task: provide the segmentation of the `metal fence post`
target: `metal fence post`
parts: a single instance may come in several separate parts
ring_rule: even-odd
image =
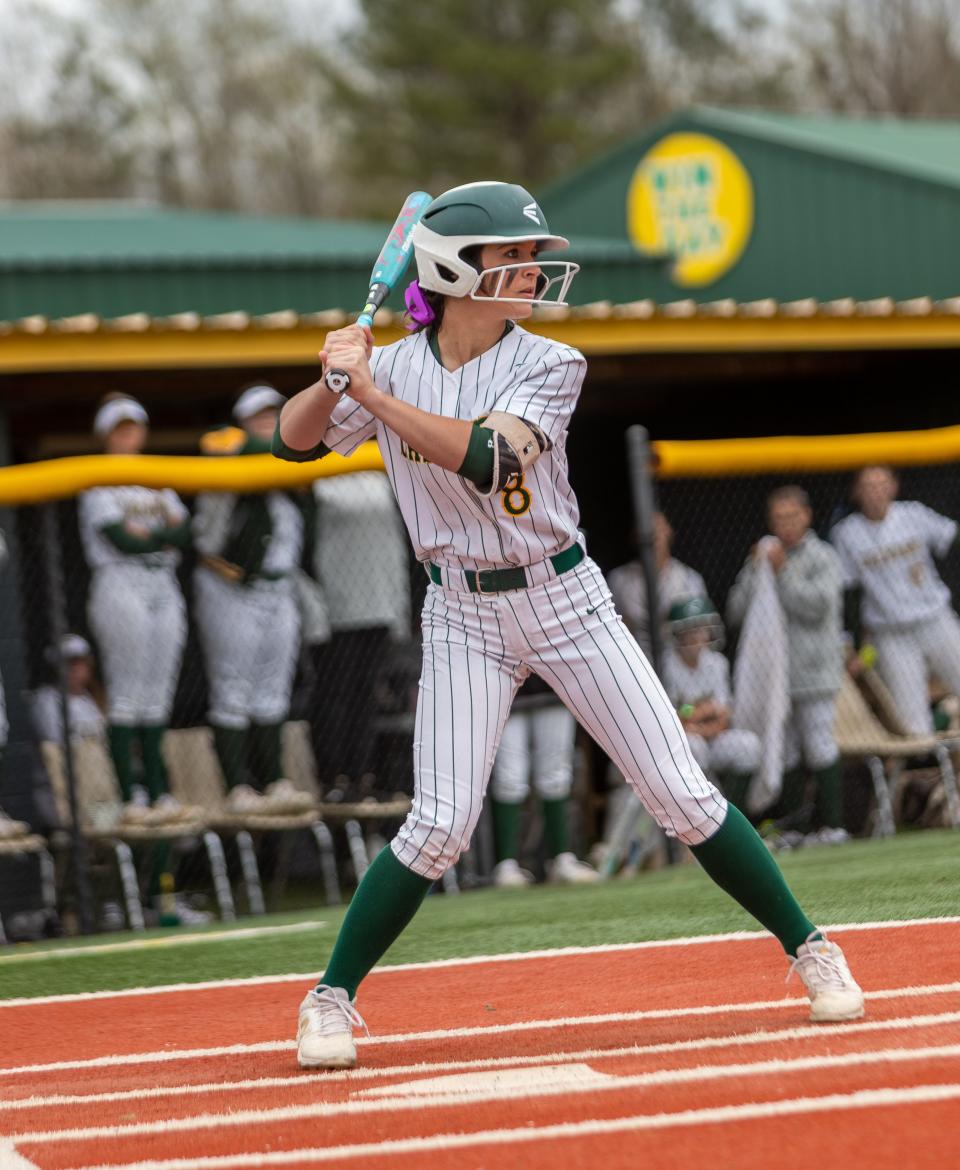
[[[58,529],[56,503],[51,500],[42,506],[44,560],[50,600],[50,625],[53,645],[57,650],[57,671],[61,716],[64,738],[63,749],[70,817],[72,871],[81,934],[92,934],[95,930],[87,842],[82,833],[78,808],[77,789],[74,757],[71,740],[67,691],[67,665],[59,651],[62,639],[67,632],[66,608],[61,551]]]
[[[661,677],[664,647],[660,611],[659,583],[655,557],[654,518],[656,510],[654,478],[654,462],[647,429],[640,425],[632,425],[626,432],[628,468],[639,555],[646,591],[650,648],[650,661],[657,676]],[[672,864],[677,860],[676,846],[671,838],[667,836],[665,847],[668,862]]]
[[[646,589],[652,666],[659,677],[662,665],[663,649],[662,629],[659,619],[659,586],[655,558],[654,533],[654,515],[656,510],[653,477],[653,462],[648,431],[639,424],[629,427],[626,433],[628,464],[632,499],[640,558]]]

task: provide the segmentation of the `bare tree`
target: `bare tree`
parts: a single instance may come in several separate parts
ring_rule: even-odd
[[[335,202],[325,163],[331,139],[325,112],[328,101],[320,54],[282,3],[265,6],[250,0],[96,0],[89,0],[90,12],[55,25],[45,63],[48,79],[45,99],[28,108],[0,99],[0,130],[7,146],[4,186],[14,196],[146,196],[169,204],[237,210],[315,214],[333,210]],[[19,71],[26,78],[37,63],[23,62]]]
[[[798,65],[805,80],[803,89],[805,104],[837,111],[915,117],[960,116],[960,7],[955,0],[808,0],[796,9],[791,38],[797,49]]]

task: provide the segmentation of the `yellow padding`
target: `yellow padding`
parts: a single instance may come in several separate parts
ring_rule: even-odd
[[[184,494],[206,491],[242,492],[303,487],[322,477],[363,470],[383,470],[384,466],[377,443],[367,442],[347,459],[332,452],[321,460],[304,463],[283,462],[269,454],[236,457],[96,455],[66,458],[0,468],[0,505],[13,506],[69,497],[93,487],[135,484],[155,488],[171,487]]]
[[[790,436],[762,438],[683,441],[661,440],[652,443],[659,478],[739,476],[766,473],[823,472],[852,470],[868,464],[919,465],[960,461],[960,425],[923,431],[869,433],[856,435]]]

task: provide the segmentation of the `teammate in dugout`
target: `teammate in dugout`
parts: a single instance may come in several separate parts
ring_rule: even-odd
[[[300,641],[300,623],[293,574],[299,563],[305,535],[301,510],[286,492],[261,493],[203,493],[198,496],[193,524],[198,560],[194,581],[197,623],[209,679],[211,723],[218,759],[229,790],[227,810],[241,815],[301,812],[312,808],[313,800],[281,775],[281,730],[288,715]],[[209,432],[200,443],[207,454],[252,454],[268,452],[283,398],[274,387],[260,384],[245,388],[232,409],[237,426]],[[248,768],[256,786],[248,783]]]
[[[84,552],[92,573],[88,605],[89,624],[97,642],[106,691],[109,748],[129,819],[141,821],[144,813],[136,782],[134,751],[139,746],[143,782],[153,806],[151,820],[177,820],[188,813],[167,791],[167,776],[162,754],[162,738],[170,715],[187,631],[186,605],[175,574],[181,550],[190,543],[188,510],[173,490],[127,485],[92,488],[79,497],[79,521]],[[95,415],[94,431],[109,455],[141,454],[148,436],[148,415],[140,403],[126,395],[109,395]]]
[[[863,997],[838,946],[827,940],[806,917],[752,826],[706,778],[693,759],[671,702],[616,611],[605,581],[584,547],[567,469],[566,434],[587,367],[580,352],[521,328],[536,304],[563,302],[577,265],[539,256],[569,243],[551,234],[536,200],[518,185],[482,181],[455,188],[432,201],[412,236],[419,277],[406,292],[417,331],[393,345],[375,349],[371,332],[356,325],[328,333],[320,361],[350,374],[349,397],[337,397],[322,379],[291,399],[282,412],[273,450],[281,458],[312,461],[332,449],[346,455],[376,436],[416,553],[430,579],[422,615],[423,659],[414,744],[415,791],[412,810],[394,840],[376,858],[354,895],[321,982],[300,1004],[297,1057],[303,1067],[350,1067],[356,1062],[352,1027],[363,1024],[353,1004],[358,985],[411,920],[431,886],[467,847],[479,815],[493,759],[516,689],[531,672],[543,677],[615,762],[665,831],[688,844],[709,875],[779,939],[810,994],[814,1020],[850,1020],[863,1014]]]
[[[875,645],[879,672],[890,691],[908,734],[927,735],[934,729],[929,699],[928,672],[932,672],[955,694],[960,695],[960,620],[951,606],[950,590],[938,574],[933,557],[944,557],[957,537],[957,523],[919,502],[896,500],[900,484],[892,467],[867,466],[855,475],[852,496],[859,509],[837,523],[829,534],[842,566],[844,587],[860,602],[860,618],[849,617],[848,625],[861,626],[860,634]]]

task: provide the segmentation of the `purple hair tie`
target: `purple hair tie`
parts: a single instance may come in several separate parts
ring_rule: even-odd
[[[419,327],[428,325],[436,319],[436,314],[427,301],[416,279],[407,286],[404,296],[405,303],[410,320],[406,325],[407,329],[411,331]]]

